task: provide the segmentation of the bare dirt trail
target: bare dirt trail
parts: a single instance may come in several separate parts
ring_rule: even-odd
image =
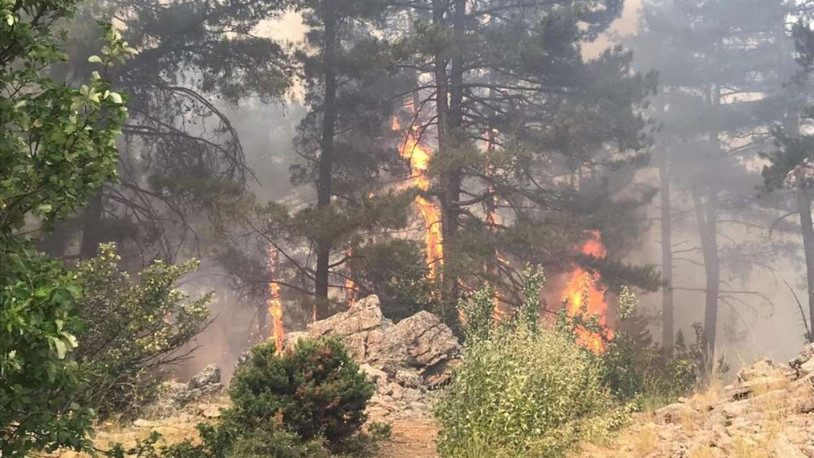
[[[437,426],[430,420],[400,420],[392,423],[392,432],[391,439],[381,444],[379,451],[375,455],[376,458],[438,458],[435,446],[435,440],[437,436]]]

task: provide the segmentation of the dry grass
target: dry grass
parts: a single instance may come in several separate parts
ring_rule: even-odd
[[[656,429],[655,425],[647,424],[642,427],[632,439],[632,452],[635,457],[645,457],[652,453],[656,447],[658,439],[657,429]]]
[[[747,437],[744,435],[739,435],[734,439],[733,444],[732,456],[735,458],[771,458],[772,454],[772,443],[767,438],[760,436]]]
[[[687,458],[714,458],[715,456],[711,447],[705,446],[696,446],[690,450],[687,455]]]

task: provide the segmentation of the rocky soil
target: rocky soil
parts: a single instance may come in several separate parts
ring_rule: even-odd
[[[711,389],[707,392],[640,416],[614,440],[612,445],[603,447],[587,444],[580,455],[586,457],[709,458],[726,457],[749,458],[814,458],[814,345],[809,345],[799,356],[786,365],[781,365],[769,360],[762,360],[740,371],[735,382],[730,386]]]

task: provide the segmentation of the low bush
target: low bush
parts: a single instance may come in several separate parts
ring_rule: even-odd
[[[83,397],[86,403],[94,408],[102,418],[111,414],[136,413],[141,406],[156,395],[159,384],[163,381],[161,369],[185,358],[190,351],[179,351],[204,329],[208,321],[208,304],[211,294],[192,300],[175,286],[182,276],[196,269],[197,263],[192,261],[177,265],[156,261],[139,273],[137,282],[119,268],[119,258],[114,244],[102,244],[97,257],[79,263],[76,269],[77,280],[83,291],[79,301],[78,315],[85,323],[75,354],[81,365],[83,376],[88,383]]]
[[[274,343],[259,345],[253,348],[246,364],[237,371],[231,385],[230,394],[234,404],[226,417],[247,430],[260,428],[272,421],[284,429],[294,433],[306,440],[321,436],[334,445],[357,432],[366,419],[365,408],[373,393],[373,387],[347,352],[343,344],[336,339],[300,340],[294,349],[277,356]]]
[[[300,340],[294,348],[278,355],[273,342],[254,346],[248,359],[234,375],[229,393],[234,405],[225,411],[216,425],[199,424],[200,443],[186,441],[166,447],[155,448],[160,438],[157,434],[127,451],[118,444],[106,454],[115,458],[130,456],[149,458],[252,458],[256,457],[295,458],[316,458],[329,456],[326,446],[336,447],[346,445],[350,436],[357,432],[366,419],[365,410],[367,402],[373,394],[373,387],[347,352],[343,344],[335,339],[306,340]],[[385,427],[379,426],[377,431],[383,434]]]
[[[602,383],[602,368],[597,358],[578,346],[573,337],[556,329],[546,328],[537,324],[537,301],[529,298],[510,320],[497,327],[479,314],[473,315],[474,321],[466,323],[477,328],[464,331],[467,337],[462,364],[456,372],[446,395],[437,406],[436,415],[441,427],[438,438],[438,449],[443,457],[477,456],[488,449],[490,456],[561,457],[579,441],[605,433],[623,421],[625,414]],[[460,305],[464,311],[491,310],[492,295],[483,293]],[[528,272],[526,291],[538,291],[542,275]]]
[[[648,319],[636,314],[638,300],[635,294],[627,287],[622,287],[617,297],[617,321],[613,338],[605,342],[605,349],[600,355],[590,354],[601,367],[601,376],[603,384],[608,387],[616,399],[623,403],[633,403],[633,407],[641,409],[656,408],[673,402],[679,397],[687,394],[695,388],[700,371],[697,356],[701,354],[699,344],[688,349],[680,338],[671,356],[652,340]],[[594,320],[586,319],[579,315],[569,317],[564,310],[558,315],[557,327],[567,335],[576,335],[581,328],[604,336],[605,332]]]

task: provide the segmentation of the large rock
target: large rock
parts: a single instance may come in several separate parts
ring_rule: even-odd
[[[308,325],[308,331],[310,335],[316,337],[330,335],[345,337],[361,334],[383,326],[384,322],[384,318],[381,311],[378,297],[374,295],[358,301],[350,307],[349,311],[338,313],[326,319],[318,321]]]
[[[358,362],[382,368],[394,375],[401,368],[412,368],[417,370],[420,375],[432,375],[437,378],[437,372],[448,372],[449,362],[456,359],[459,351],[459,344],[452,332],[438,317],[426,311],[422,311],[395,324],[383,317],[378,297],[373,295],[357,302],[347,311],[308,325],[308,333],[310,337],[335,336],[341,337],[351,353]]]
[[[430,411],[426,391],[444,384],[450,379],[452,368],[457,361],[460,349],[458,341],[450,329],[436,316],[426,311],[422,311],[395,324],[383,317],[378,297],[373,295],[356,302],[346,311],[307,326],[307,336],[313,338],[328,336],[340,337],[369,380],[375,384],[376,392],[368,410],[374,419],[389,419],[404,412]],[[303,337],[297,334],[295,341]],[[294,345],[290,339],[287,345]]]
[[[396,348],[406,350],[408,365],[416,367],[430,367],[442,361],[451,359],[458,352],[459,344],[449,327],[442,323],[438,317],[426,311],[422,311],[399,322],[388,336],[398,343],[388,348]]]

